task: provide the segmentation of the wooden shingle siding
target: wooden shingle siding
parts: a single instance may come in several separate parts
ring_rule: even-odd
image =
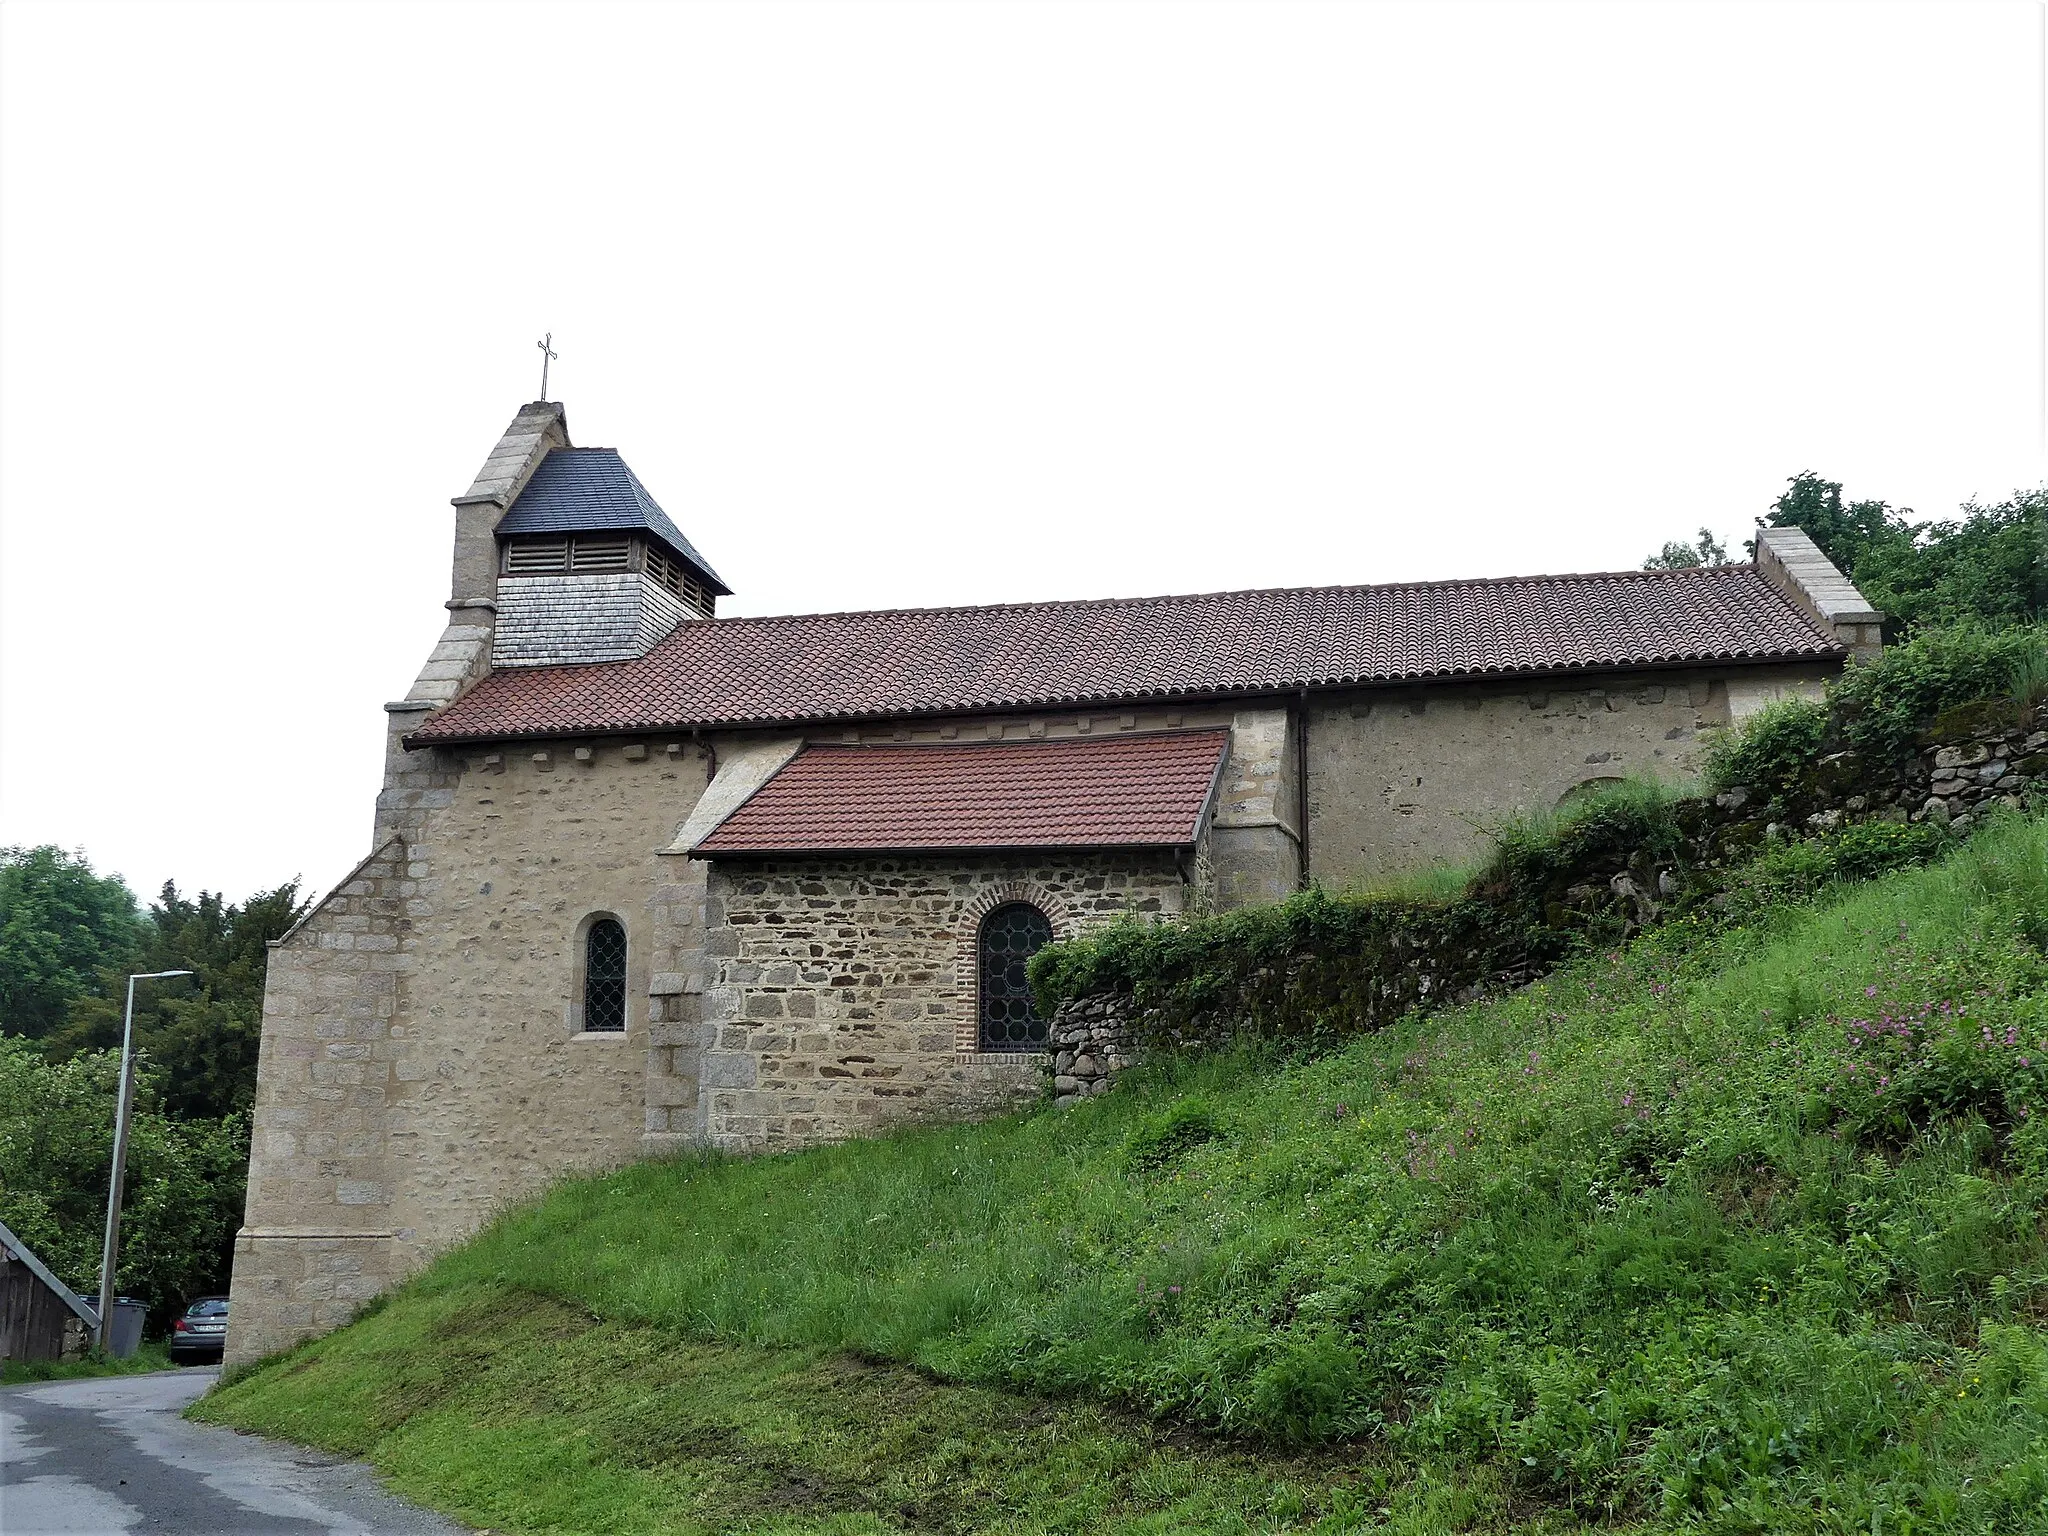
[[[500,668],[610,661],[642,656],[690,614],[679,600],[638,571],[531,576],[500,585],[492,664]]]

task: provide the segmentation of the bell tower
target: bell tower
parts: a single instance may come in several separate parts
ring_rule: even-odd
[[[496,528],[496,622],[491,664],[498,668],[624,660],[643,655],[682,622],[714,618],[717,598],[730,591],[660,507],[614,448],[553,447],[539,460]]]
[[[379,799],[378,838],[409,833],[425,800],[445,789],[430,751],[412,752],[404,739],[491,669],[616,661],[642,656],[683,622],[713,618],[717,599],[730,591],[639,481],[615,449],[574,447],[561,402],[536,401],[521,407],[464,494],[453,499],[456,517],[447,626],[405,699],[387,704],[386,784]]]

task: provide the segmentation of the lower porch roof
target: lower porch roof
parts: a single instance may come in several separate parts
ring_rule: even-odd
[[[1221,778],[1229,745],[1228,730],[1202,729],[1113,738],[914,746],[807,745],[691,850],[697,856],[1112,847],[1184,848],[1196,843]]]

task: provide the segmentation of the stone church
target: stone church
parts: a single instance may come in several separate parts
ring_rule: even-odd
[[[368,857],[275,948],[270,960],[245,1225],[236,1242],[229,1361],[253,1358],[325,1328],[514,1201],[565,1175],[687,1146],[763,1151],[860,1134],[907,1117],[975,1114],[1039,1091],[1044,1030],[1023,985],[1023,961],[1038,945],[1132,913],[1148,919],[1277,899],[1313,880],[1333,889],[1475,850],[1487,820],[1626,776],[1685,777],[1702,738],[1785,693],[1808,691],[1879,642],[1880,618],[1798,530],[1762,530],[1754,563],[1698,569],[723,619],[719,574],[613,448],[574,447],[559,403],[522,408],[456,506],[448,625],[407,697],[387,705],[387,769]]]

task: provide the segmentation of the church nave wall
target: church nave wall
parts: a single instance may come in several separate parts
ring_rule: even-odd
[[[1731,667],[1525,680],[1507,684],[1372,689],[1315,699],[1308,712],[1309,857],[1313,878],[1334,890],[1431,863],[1468,861],[1483,851],[1487,825],[1520,812],[1551,808],[1576,787],[1593,781],[1643,776],[1675,782],[1694,776],[1696,750],[1713,732],[1787,692],[1815,694],[1836,665],[1816,663],[1793,667]]]
[[[983,915],[1009,900],[1026,900],[1044,910],[1061,938],[1124,914],[1176,915],[1184,900],[1181,873],[1171,853],[1091,853],[746,860],[712,864],[706,910],[706,990],[696,1052],[677,1051],[679,1072],[693,1067],[702,1100],[693,1113],[710,1143],[734,1150],[759,1150],[841,1139],[906,1119],[963,1115],[999,1108],[1041,1091],[1043,1058],[1038,1052],[978,1052],[975,942]]]

